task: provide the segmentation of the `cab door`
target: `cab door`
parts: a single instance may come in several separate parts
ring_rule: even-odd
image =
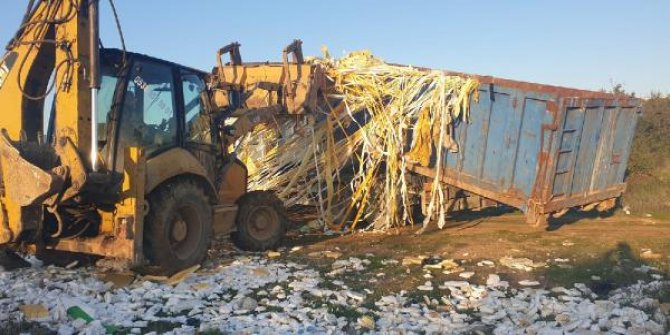
[[[173,66],[147,59],[139,58],[134,61],[129,71],[120,109],[119,122],[116,137],[115,171],[123,172],[123,153],[126,147],[142,147],[148,159],[179,145],[179,127]]]
[[[198,159],[207,172],[209,180],[216,181],[217,161],[219,151],[216,142],[217,131],[212,113],[208,109],[206,103],[207,96],[205,83],[201,75],[197,72],[185,69],[181,69],[179,72],[180,95],[179,106],[182,110],[182,145]]]

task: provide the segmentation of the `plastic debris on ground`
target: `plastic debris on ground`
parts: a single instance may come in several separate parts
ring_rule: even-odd
[[[202,332],[275,334],[360,332],[365,333],[422,333],[441,334],[482,332],[497,334],[520,333],[546,334],[553,333],[633,333],[664,334],[667,330],[669,305],[658,300],[658,295],[670,288],[670,282],[656,279],[617,289],[604,296],[595,295],[585,284],[576,283],[572,288],[559,287],[543,288],[540,282],[530,279],[520,281],[515,289],[496,274],[489,274],[485,284],[478,284],[463,278],[458,281],[441,281],[434,278],[416,286],[378,296],[370,289],[357,290],[347,287],[347,280],[354,273],[363,279],[384,278],[365,257],[352,257],[333,260],[323,259],[333,264],[324,273],[306,265],[258,256],[241,255],[224,262],[212,262],[197,271],[190,269],[173,281],[151,281],[139,276],[131,281],[126,279],[121,286],[99,274],[100,268],[84,267],[72,269],[54,267],[28,268],[0,273],[0,325],[27,320],[62,334],[142,333],[151,330],[153,324],[172,325],[171,334],[191,334]],[[656,272],[652,267],[646,267],[646,272]]]
[[[546,266],[546,263],[542,262],[534,262],[533,260],[526,258],[522,258],[504,257],[499,260],[500,264],[504,266],[509,268],[527,271],[532,271],[533,269]]]

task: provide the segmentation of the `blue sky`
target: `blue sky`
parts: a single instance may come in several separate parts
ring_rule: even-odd
[[[646,96],[654,89],[670,94],[670,0],[630,1],[617,0],[495,1],[395,1],[350,0],[328,1],[230,1],[116,0],[127,44],[129,49],[207,70],[214,65],[216,48],[233,41],[241,42],[243,61],[279,60],[281,49],[294,38],[303,39],[305,55],[319,55],[321,45],[327,45],[334,56],[341,56],[345,50],[369,49],[387,61],[587,89],[609,88],[612,82],[622,83],[627,90]],[[0,39],[4,44],[16,29],[27,1],[11,0],[0,12]],[[118,39],[108,2],[102,0],[102,39],[105,46],[119,46]]]

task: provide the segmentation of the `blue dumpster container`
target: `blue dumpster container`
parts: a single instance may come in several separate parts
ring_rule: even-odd
[[[471,105],[470,122],[460,122],[455,125],[455,138],[460,146],[458,152],[446,154],[440,181],[446,186],[517,208],[526,213],[529,223],[544,224],[552,212],[556,217],[572,207],[604,210],[612,208],[626,187],[624,179],[637,121],[641,112],[640,99],[620,97],[600,92],[587,91],[481,76],[471,76],[480,80],[479,99]],[[436,176],[433,163],[428,167],[413,165],[410,170],[432,179]]]

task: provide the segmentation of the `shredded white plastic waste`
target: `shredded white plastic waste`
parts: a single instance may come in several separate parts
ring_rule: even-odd
[[[416,294],[403,291],[378,297],[370,290],[347,289],[346,280],[354,272],[359,276],[378,277],[367,259],[353,258],[334,260],[332,268],[334,273],[328,276],[305,265],[257,256],[237,256],[234,261],[219,265],[210,265],[190,275],[174,286],[144,280],[140,277],[126,287],[114,288],[112,284],[100,281],[95,267],[71,269],[53,267],[29,268],[0,273],[0,325],[24,319],[21,305],[42,305],[49,314],[35,314],[38,318],[32,321],[62,334],[85,333],[93,334],[104,333],[109,326],[135,333],[148,331],[155,322],[174,323],[173,334],[193,333],[214,330],[225,333],[287,334],[302,333],[340,333],[352,330],[370,333],[384,333],[390,330],[399,333],[458,333],[484,331],[495,334],[522,333],[591,332],[664,334],[668,323],[667,304],[660,303],[656,295],[670,285],[668,281],[656,280],[613,291],[609,296],[596,296],[585,284],[577,284],[572,288],[545,289],[538,286],[511,288],[495,274],[489,275],[484,286],[465,281],[429,281],[413,289],[430,291],[430,297],[416,299]],[[94,319],[87,323],[81,319],[73,320],[66,311],[75,305]],[[417,292],[420,298],[428,293]]]

